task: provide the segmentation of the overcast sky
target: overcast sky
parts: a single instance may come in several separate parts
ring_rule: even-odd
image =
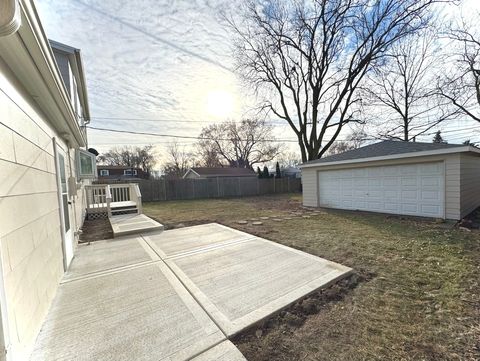
[[[220,12],[231,11],[236,1],[220,0],[171,0],[167,1],[151,0],[37,0],[38,9],[48,37],[52,39],[81,49],[86,73],[92,121],[91,126],[98,127],[197,137],[203,125],[229,118],[238,120],[253,103],[232,70],[231,46],[232,36],[221,24]],[[132,144],[156,144],[161,157],[164,145],[173,139],[119,134],[89,130],[89,144],[101,151],[117,145]],[[293,139],[293,135],[288,126],[276,126],[276,137]],[[462,12],[472,13],[473,9],[480,10],[480,0],[468,0]],[[450,138],[453,142],[461,140],[462,134],[453,133]],[[193,140],[180,139],[181,144],[192,144]],[[454,13],[457,9],[447,9],[447,13]]]

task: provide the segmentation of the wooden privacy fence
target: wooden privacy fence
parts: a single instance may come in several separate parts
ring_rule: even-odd
[[[190,199],[236,197],[261,195],[267,194],[297,192],[301,192],[301,179],[285,178],[276,178],[262,179],[251,177],[231,177],[227,178],[192,179],[150,180],[139,180],[139,185],[143,200],[144,202],[153,201],[181,200]]]

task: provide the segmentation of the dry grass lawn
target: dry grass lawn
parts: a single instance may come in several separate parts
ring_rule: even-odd
[[[247,220],[263,216],[288,218],[292,211],[310,214],[301,207],[301,197],[296,194],[246,198],[148,203],[143,206],[146,214],[157,219],[169,228],[209,222],[219,222],[351,267],[356,271],[355,277],[303,300],[270,320],[236,337],[234,341],[248,360],[480,360],[480,233],[458,230],[451,224],[439,224],[429,220],[409,219],[394,216],[330,210],[306,218],[299,216],[279,222],[266,220],[259,226],[237,224],[236,220]]]

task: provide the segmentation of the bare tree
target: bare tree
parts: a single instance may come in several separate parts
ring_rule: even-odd
[[[190,168],[194,166],[194,157],[192,153],[187,151],[185,146],[180,146],[175,140],[171,143],[167,145],[167,151],[168,159],[162,168],[166,178],[181,178]]]
[[[412,34],[393,45],[385,58],[385,64],[381,67],[373,68],[367,78],[366,85],[363,89],[367,100],[366,113],[374,120],[379,138],[395,139],[406,141],[410,141],[434,128],[440,123],[456,116],[458,112],[450,106],[444,98],[438,96],[436,89],[436,73],[441,66],[442,58],[440,50],[436,43],[436,34],[430,28],[429,31]]]
[[[448,142],[444,140],[441,134],[441,132],[439,129],[435,134],[433,138],[432,137],[432,142],[434,143],[447,144]]]
[[[197,154],[200,165],[206,167],[222,167],[226,166],[221,160],[219,154],[215,148],[209,148],[203,141],[196,145],[197,150]]]
[[[367,72],[381,63],[386,51],[396,42],[426,26],[430,19],[430,7],[438,0],[349,0],[277,1],[273,0],[260,7],[256,1],[247,1],[241,21],[227,20],[237,34],[236,55],[239,70],[258,93],[266,90],[268,99],[263,106],[288,123],[296,135],[303,162],[321,157],[335,141],[346,123],[358,121],[358,110],[361,100],[356,92]]]
[[[448,36],[458,48],[458,50],[454,57],[456,61],[455,66],[442,76],[437,90],[440,94],[458,109],[461,114],[474,120],[480,122],[480,37],[479,33],[474,31],[473,28],[464,23],[461,29],[451,31]]]
[[[126,166],[134,168],[139,168],[148,174],[150,174],[154,165],[156,164],[156,155],[151,144],[143,147],[136,147],[126,146],[113,148],[97,157],[99,163],[106,165],[119,166]]]
[[[201,139],[198,144],[199,149],[206,153],[210,152],[216,154],[220,160],[232,167],[245,168],[253,169],[253,165],[270,161],[276,157],[280,151],[280,146],[276,143],[272,133],[272,127],[263,120],[257,119],[244,119],[238,124],[232,121],[227,121],[222,123],[210,125],[202,129],[200,136]]]
[[[294,167],[295,167],[302,163],[302,161],[299,152],[285,151],[280,154],[277,158],[277,160],[281,168]]]
[[[363,129],[355,129],[347,138],[346,140],[339,140],[334,143],[329,149],[327,154],[330,155],[342,153],[351,150],[356,149],[362,146],[367,140],[367,135]]]

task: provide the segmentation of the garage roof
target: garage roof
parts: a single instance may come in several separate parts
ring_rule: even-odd
[[[350,163],[373,160],[388,159],[429,155],[460,152],[471,151],[479,152],[478,148],[471,146],[460,144],[428,143],[411,142],[386,140],[381,142],[362,147],[360,148],[314,160],[303,164],[302,167],[308,167],[318,165],[329,165],[335,163]]]

